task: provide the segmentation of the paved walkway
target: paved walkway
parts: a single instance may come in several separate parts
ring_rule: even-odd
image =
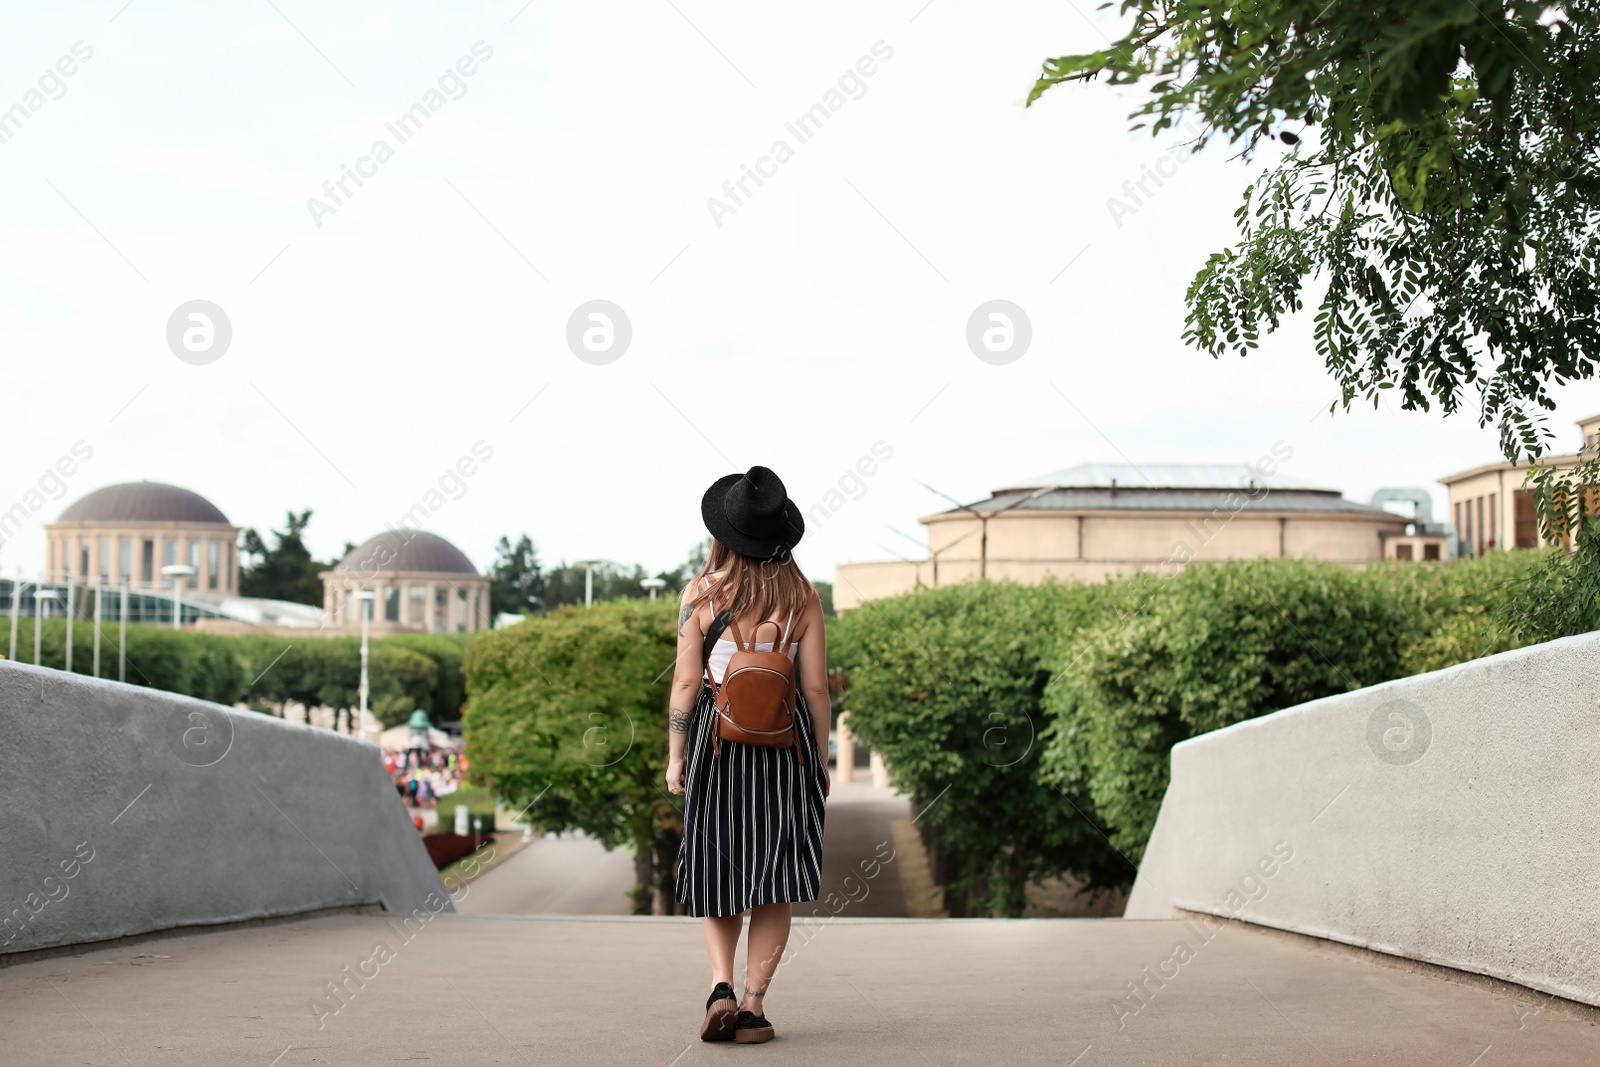
[[[544,914],[595,915],[628,915],[632,910],[628,893],[634,886],[633,859],[623,850],[608,852],[596,840],[577,834],[537,837],[511,857],[471,881],[457,906],[461,914],[514,916]]]
[[[1471,1067],[1586,1065],[1600,1063],[1600,1028],[1593,1012],[1540,998],[1502,996],[1475,985],[1399,970],[1246,928],[1225,928],[1204,944],[1185,923],[1106,920],[835,920],[796,945],[768,1000],[780,1039],[758,1051],[699,1042],[695,1035],[707,982],[699,923],[683,919],[438,917],[405,940],[384,917],[344,916],[158,940],[0,969],[0,1063],[44,1067],[135,1065],[278,1067],[418,1063],[499,1065],[606,1064],[687,1067],[749,1056],[765,1063],[925,1067],[1011,1065],[1424,1065]],[[1121,1019],[1110,1007],[1181,941],[1193,954],[1135,1015],[1125,1000]],[[319,1027],[311,1005],[348,968],[374,977],[348,980],[347,1001]]]
[[[847,901],[839,915],[854,917],[905,917],[908,913],[896,864],[882,860],[895,855],[890,822],[911,817],[909,800],[889,789],[873,788],[869,783],[834,784],[827,804],[819,905],[796,906],[801,915],[814,912],[835,893],[834,902]]]
[[[595,840],[571,833],[557,837],[538,837],[512,857],[474,879],[458,908],[463,914],[518,916],[547,914],[628,915],[631,911],[630,891],[634,877],[631,857],[623,851],[606,852]],[[890,790],[856,783],[835,786],[828,803],[819,903],[798,908],[803,915],[822,907],[832,893],[836,908],[844,900],[840,914],[855,917],[904,917],[907,913],[897,866],[879,862],[893,853],[890,821],[909,817],[909,801]]]

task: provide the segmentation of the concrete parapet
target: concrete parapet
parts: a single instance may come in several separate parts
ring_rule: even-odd
[[[1128,918],[1170,918],[1175,908],[1229,917],[1488,976],[1595,1005],[1600,1001],[1600,806],[1600,633],[1522,649],[1300,705],[1183,742],[1172,750],[1170,783],[1126,912]]]
[[[0,661],[0,956],[169,930],[372,905],[394,912],[454,910],[385,771],[375,745],[322,730],[150,689]]]

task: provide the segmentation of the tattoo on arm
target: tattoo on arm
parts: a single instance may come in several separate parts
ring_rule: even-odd
[[[669,728],[673,733],[687,734],[689,731],[690,713],[672,710],[669,715]]]
[[[693,615],[694,609],[690,604],[686,603],[681,605],[678,620],[678,626],[681,632],[683,627]]]

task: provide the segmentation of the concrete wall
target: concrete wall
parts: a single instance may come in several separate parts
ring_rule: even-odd
[[[1129,918],[1167,918],[1175,908],[1217,914],[1491,976],[1600,1006],[1600,796],[1600,633],[1556,641],[1298,706],[1181,743],[1172,750],[1172,779],[1126,912]]]
[[[0,660],[0,955],[182,927],[281,916],[334,907],[380,905],[391,911],[454,909],[372,745],[331,732],[162,692]]]

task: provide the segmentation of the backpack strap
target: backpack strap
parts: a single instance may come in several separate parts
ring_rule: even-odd
[[[759,631],[761,627],[768,625],[772,625],[776,632],[778,625],[775,620],[762,620],[755,628],[752,632],[752,639],[750,650],[754,650],[754,647],[759,637]],[[781,636],[774,646],[774,651],[783,651],[782,647],[782,640]]]
[[[704,674],[714,693],[718,692],[720,688],[709,672],[709,659],[715,645],[725,630],[733,624],[730,612],[725,611],[714,616],[713,620],[704,636],[702,646],[702,663]]]
[[[789,647],[789,640],[793,619],[793,611],[791,610],[788,616],[779,645],[775,647],[775,651],[787,652]]]

